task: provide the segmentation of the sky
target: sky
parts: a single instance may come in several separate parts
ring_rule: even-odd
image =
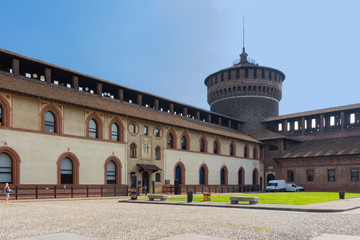
[[[297,1],[279,0],[245,0],[107,0],[103,1],[95,0],[14,0],[10,1],[0,0],[0,48],[86,74],[101,78],[124,86],[149,93],[208,110],[207,91],[204,81],[207,76],[224,68],[230,67],[235,59],[239,58],[243,44],[243,16],[245,20],[245,43],[246,53],[260,65],[275,68],[287,75],[283,85],[283,95],[280,105],[280,115],[351,104],[360,103],[360,78],[357,72],[359,68],[360,44],[360,1],[308,0]]]

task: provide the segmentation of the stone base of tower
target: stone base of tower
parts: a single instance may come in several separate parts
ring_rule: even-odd
[[[261,122],[268,117],[279,116],[279,105],[277,101],[272,98],[262,97],[255,97],[245,96],[243,97],[238,97],[228,98],[220,100],[213,102],[210,106],[211,111],[212,111],[238,119],[244,122],[242,126],[242,132],[249,134],[258,130],[265,127]]]

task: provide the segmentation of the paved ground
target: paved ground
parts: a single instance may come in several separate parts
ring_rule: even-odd
[[[244,239],[360,239],[360,209],[334,213],[322,213],[251,209],[172,205],[119,203],[119,198],[104,198],[100,199],[70,200],[52,200],[12,201],[7,206],[2,199],[0,205],[0,239],[51,239],[58,240],[77,239],[81,240],[110,239],[160,239],[164,240],[195,239],[199,240]],[[334,208],[346,201],[328,203],[327,208],[332,204]],[[354,204],[358,199],[351,199],[346,205]]]

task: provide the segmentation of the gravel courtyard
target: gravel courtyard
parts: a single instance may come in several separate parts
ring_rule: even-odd
[[[0,239],[18,239],[55,233],[65,232],[102,239],[158,239],[186,233],[190,233],[230,239],[309,239],[324,234],[334,234],[360,236],[360,210],[342,213],[311,213],[259,210],[235,209],[186,206],[157,205],[122,203],[118,203],[118,198],[102,199],[33,201],[11,201],[9,205],[5,205],[4,201],[0,200],[0,220],[1,224],[0,233]]]

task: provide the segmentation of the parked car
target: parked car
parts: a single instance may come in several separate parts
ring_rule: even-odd
[[[286,191],[286,187],[287,187],[285,180],[270,180],[268,183],[268,184],[265,189],[266,192],[273,191],[271,192],[276,192],[280,191],[282,192]]]
[[[290,183],[292,184],[286,184],[286,191],[291,192],[305,191],[304,190],[304,188],[300,186],[296,185],[298,184]]]

